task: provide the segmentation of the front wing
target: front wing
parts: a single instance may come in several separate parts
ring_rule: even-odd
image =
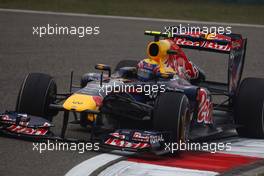
[[[7,112],[0,114],[0,133],[8,136],[27,139],[45,139],[49,138],[53,136],[53,134],[50,130],[50,129],[53,125],[47,120],[41,117],[18,113],[17,112],[7,111]]]
[[[164,154],[170,152],[164,150],[165,146],[165,143],[169,141],[170,137],[170,133],[164,132],[148,131],[140,130],[122,129],[118,129],[114,131],[116,132],[110,133],[104,137],[103,137],[101,145],[102,147],[110,149],[126,151],[137,152],[152,152],[159,155]]]

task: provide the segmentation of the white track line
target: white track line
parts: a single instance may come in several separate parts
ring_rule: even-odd
[[[99,168],[107,164],[112,161],[116,160],[122,157],[122,156],[115,155],[111,154],[101,154],[84,161],[67,172],[65,176],[88,176]]]
[[[196,24],[215,25],[235,26],[244,27],[263,28],[264,28],[264,25],[252,24],[232,23],[219,22],[207,21],[184,20],[168,19],[153,18],[135,17],[121,16],[101,15],[88,14],[78,13],[69,13],[61,12],[41,11],[28,10],[12,9],[6,9],[0,8],[0,12],[5,12],[24,13],[33,14],[52,15],[67,16],[86,17],[95,18],[114,19],[127,20],[146,21],[162,22],[181,23]]]
[[[178,167],[172,167],[153,165],[155,164],[140,163],[128,161],[120,161],[108,167],[99,174],[99,176],[135,176],[139,175],[143,176],[144,175],[153,176],[168,175],[172,176],[176,175],[189,176],[208,176],[217,175],[217,172],[201,170],[180,168]],[[220,153],[235,154],[243,156],[248,156],[264,158],[264,140],[241,138],[232,138],[234,139],[225,140],[221,142],[231,142],[232,149],[229,151],[222,152]],[[112,154],[100,154],[81,163],[70,170],[65,176],[87,176],[91,174],[99,168],[113,161],[121,158],[123,156]]]
[[[112,165],[101,172],[98,176],[164,176],[180,176],[213,176],[219,174],[216,172],[199,170],[191,169],[187,169],[175,167],[171,167],[163,166],[156,165],[143,163],[139,163],[128,161],[121,161],[117,163]]]
[[[255,157],[264,158],[264,140],[260,139],[256,139],[240,138],[235,138],[237,139],[232,139],[224,141],[222,142],[230,142],[231,144],[231,151],[224,151],[221,153],[234,154],[244,156],[250,156]]]

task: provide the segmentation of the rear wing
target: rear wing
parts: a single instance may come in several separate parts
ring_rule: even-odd
[[[241,78],[243,70],[244,63],[246,51],[247,42],[247,38],[242,38],[242,35],[238,34],[223,34],[213,33],[205,34],[201,32],[177,33],[172,34],[163,32],[151,31],[145,31],[145,35],[149,35],[154,36],[154,41],[158,41],[160,37],[174,41],[178,45],[183,48],[187,48],[214,52],[221,53],[229,54],[228,71],[228,83],[220,83],[225,85],[228,94],[232,96],[236,94],[236,91],[240,83]]]
[[[242,47],[243,40],[241,35],[239,34],[223,34],[213,33],[205,34],[201,32],[178,33],[171,34],[169,33],[153,31],[145,31],[145,35],[151,35],[155,37],[155,41],[159,39],[159,37],[170,38],[175,41],[175,43],[183,48],[197,49],[202,50],[206,50],[216,52],[220,52],[229,54],[231,50],[231,48],[238,48]]]

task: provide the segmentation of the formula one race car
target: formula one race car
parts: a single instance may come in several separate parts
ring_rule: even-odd
[[[207,81],[204,72],[199,69],[199,73],[195,79],[188,82],[169,72],[161,72],[154,74],[146,81],[138,78],[148,73],[138,71],[138,61],[132,60],[124,60],[118,63],[114,71],[108,65],[98,64],[94,67],[102,73],[85,73],[81,79],[80,87],[72,86],[73,73],[71,76],[71,87],[69,93],[57,94],[57,85],[51,76],[41,73],[31,73],[27,75],[19,91],[15,112],[7,112],[0,115],[0,131],[11,136],[28,137],[35,139],[55,137],[50,130],[52,119],[59,111],[63,111],[64,115],[61,139],[66,139],[65,133],[69,119],[69,115],[72,111],[75,118],[75,122],[84,127],[90,128],[92,140],[99,138],[101,146],[108,148],[137,151],[156,151],[163,152],[166,142],[174,142],[206,139],[211,136],[217,135],[231,129],[237,129],[239,136],[255,138],[264,138],[264,78],[247,78],[240,82],[245,58],[247,39],[243,39],[239,34],[204,34],[200,32],[194,32],[182,34],[173,34],[151,31],[145,31],[146,35],[154,36],[154,41],[148,45],[147,51],[150,58],[158,57],[163,58],[175,55],[179,52],[169,46],[175,44],[181,48],[188,48],[229,54],[227,79],[227,83]],[[212,117],[208,119],[198,119],[198,90],[202,86],[210,92],[210,96],[223,96],[222,103],[213,103]]]

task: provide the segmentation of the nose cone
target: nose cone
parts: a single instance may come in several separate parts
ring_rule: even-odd
[[[97,105],[93,97],[93,96],[82,94],[75,93],[66,100],[63,105],[64,109],[69,110],[73,110],[79,112],[81,112],[85,110],[96,110],[97,106]]]

